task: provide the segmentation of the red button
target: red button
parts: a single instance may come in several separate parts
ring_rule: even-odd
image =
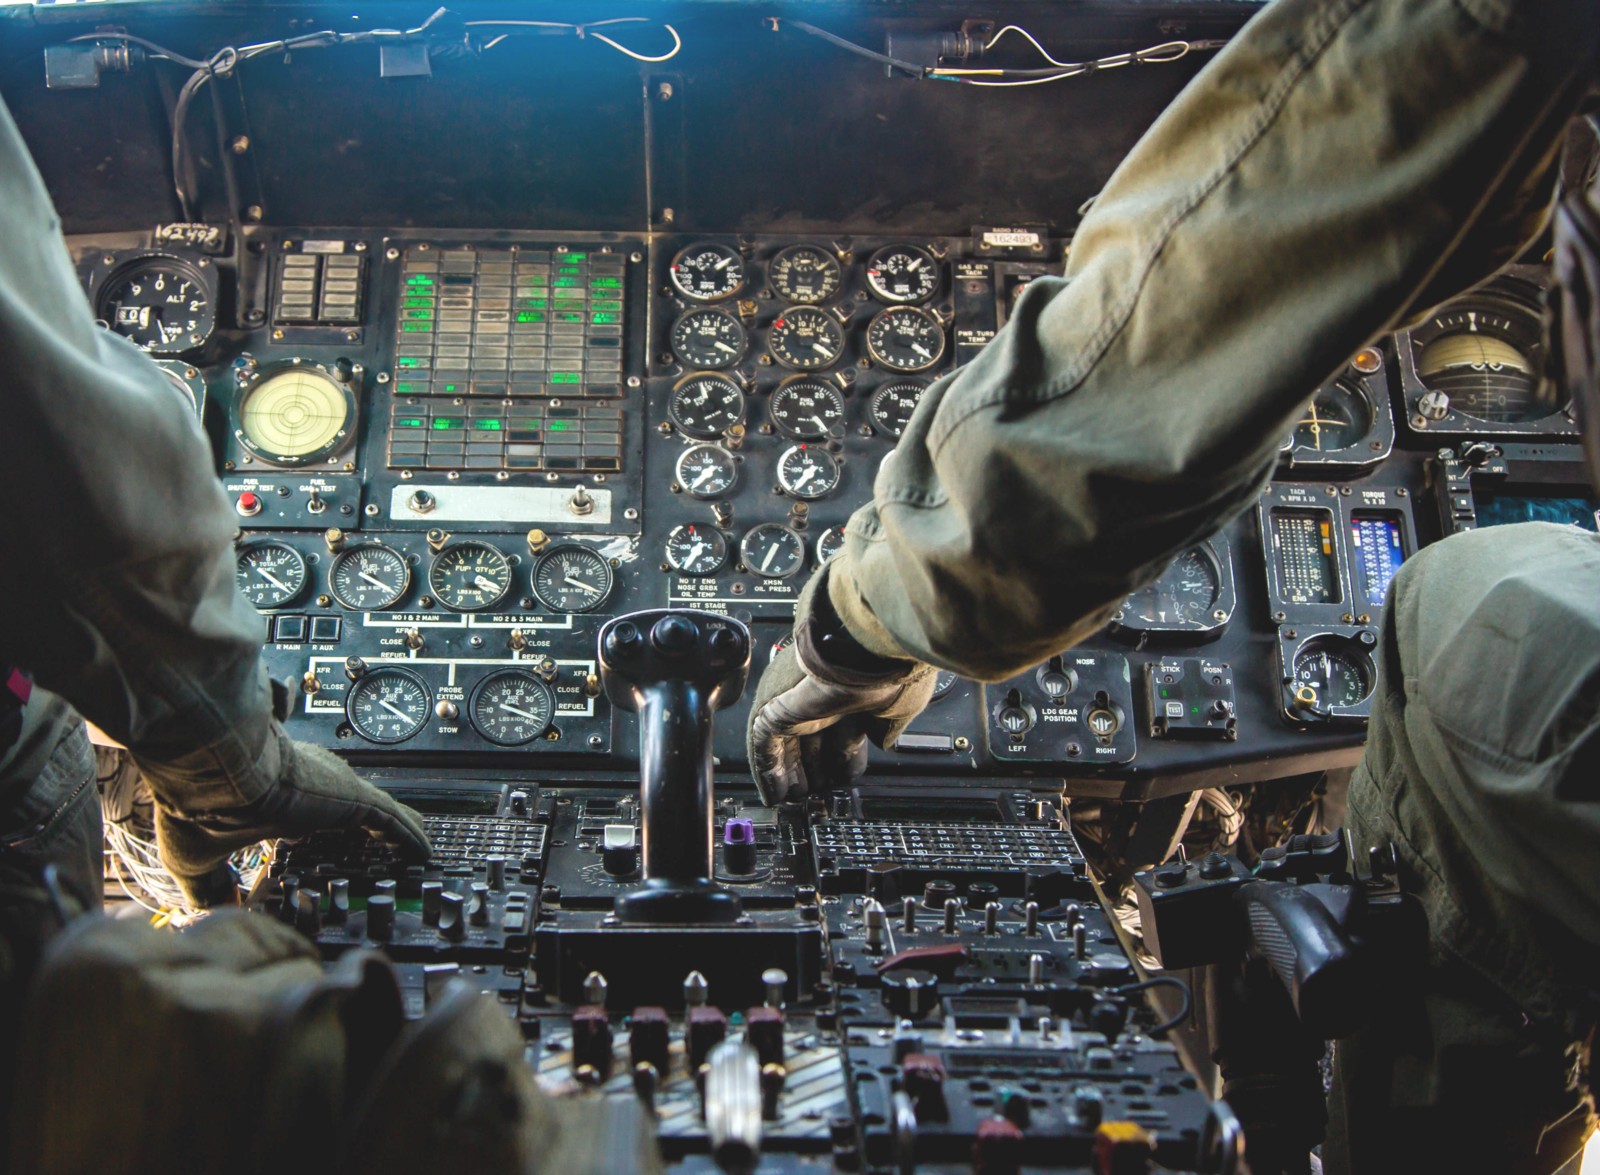
[[[246,491],[238,497],[236,505],[237,512],[243,516],[253,516],[260,513],[262,506],[261,500],[258,495],[252,492]]]

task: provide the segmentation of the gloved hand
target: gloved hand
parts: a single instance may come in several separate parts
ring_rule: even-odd
[[[828,600],[825,569],[810,581],[798,600],[794,640],[773,659],[760,678],[747,727],[747,749],[753,775],[763,801],[771,806],[803,797],[808,791],[849,784],[862,775],[866,766],[868,737],[879,746],[891,746],[931,699],[937,670],[920,662],[880,657],[862,647],[841,623]]]
[[[225,861],[235,850],[264,839],[303,836],[324,829],[362,829],[397,846],[403,859],[425,862],[431,850],[419,815],[361,778],[336,755],[311,744],[286,741],[285,768],[277,784],[255,801],[237,808],[181,813],[157,798],[155,823],[161,859],[195,905],[208,906],[231,902],[236,895]]]

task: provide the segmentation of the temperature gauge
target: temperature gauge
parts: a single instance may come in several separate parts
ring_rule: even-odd
[[[874,360],[892,370],[909,372],[924,370],[937,364],[943,356],[946,344],[943,326],[931,312],[917,307],[903,306],[885,309],[869,324],[866,337],[868,350]]]
[[[780,456],[778,464],[778,479],[782,488],[792,496],[806,500],[815,500],[823,497],[839,486],[841,472],[838,462],[828,451],[802,443],[791,447]]]
[[[697,576],[713,575],[722,569],[727,560],[728,546],[723,534],[717,528],[690,523],[678,526],[671,531],[666,542],[666,557],[670,566],[681,573]]]
[[[869,258],[867,265],[867,282],[873,294],[881,301],[896,304],[921,303],[932,297],[939,287],[939,266],[930,252],[917,246],[897,245],[880,249]]]
[[[671,283],[684,298],[700,302],[720,301],[737,293],[745,284],[744,262],[736,249],[720,243],[698,243],[685,248],[672,261],[670,271]]]
[[[613,574],[610,561],[591,547],[575,544],[547,548],[537,559],[532,568],[532,582],[534,594],[545,608],[554,611],[572,613],[590,612],[601,606],[610,594],[613,586]]]
[[[352,728],[367,741],[380,744],[400,743],[416,735],[427,723],[431,707],[431,694],[425,682],[410,670],[398,668],[381,668],[362,675],[351,687],[346,700],[346,716]]]
[[[768,265],[769,278],[778,295],[787,302],[801,304],[819,304],[833,297],[842,284],[842,270],[839,260],[830,252],[819,246],[803,243],[790,246],[780,251]]]
[[[764,577],[778,579],[792,577],[804,566],[805,546],[799,535],[789,527],[776,523],[767,523],[754,528],[745,535],[740,544],[740,559],[748,570]]]
[[[299,553],[285,544],[266,542],[249,544],[240,550],[237,557],[236,570],[239,589],[248,601],[260,611],[282,607],[299,596],[306,586],[307,570],[305,561]]]
[[[473,727],[488,741],[500,746],[523,745],[541,737],[548,731],[555,712],[555,697],[547,684],[532,674],[522,670],[506,670],[492,674],[480,681],[471,694],[467,710]]]
[[[721,309],[703,308],[690,311],[682,316],[673,327],[670,341],[673,352],[687,366],[703,369],[725,368],[737,362],[744,355],[747,341],[745,330],[737,318]]]
[[[701,444],[685,449],[676,462],[675,471],[677,484],[692,496],[702,499],[712,499],[729,491],[737,482],[737,464],[732,454],[719,446]]]
[[[844,549],[845,542],[843,529],[838,527],[829,527],[818,537],[816,544],[816,553],[818,566],[824,565]]]
[[[829,366],[838,361],[844,349],[844,334],[839,322],[825,310],[812,307],[795,307],[784,311],[773,323],[768,337],[769,348],[774,358],[787,367],[798,370],[813,370]]]

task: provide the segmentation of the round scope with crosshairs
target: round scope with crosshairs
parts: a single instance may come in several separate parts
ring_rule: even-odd
[[[315,365],[295,365],[265,372],[245,389],[239,404],[236,439],[258,459],[280,466],[302,466],[322,460],[342,449],[353,435],[356,404],[350,386]]]

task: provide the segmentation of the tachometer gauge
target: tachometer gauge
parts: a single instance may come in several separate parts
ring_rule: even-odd
[[[745,404],[744,393],[738,384],[726,376],[711,374],[687,376],[674,387],[669,398],[668,415],[676,426],[688,436],[708,440],[717,438],[743,419]]]
[[[400,743],[416,735],[427,724],[432,704],[431,695],[426,683],[411,670],[389,667],[373,670],[358,678],[352,685],[346,700],[346,716],[352,728],[367,741],[380,744]]]
[[[838,527],[830,527],[819,536],[816,543],[816,555],[818,566],[824,565],[844,549],[845,542],[843,529]]]
[[[719,446],[700,444],[685,449],[678,458],[675,467],[676,481],[683,490],[696,498],[711,499],[729,491],[737,482],[737,465],[731,453]]]
[[[924,370],[937,364],[943,356],[946,344],[943,326],[929,311],[917,307],[901,306],[887,309],[879,313],[869,325],[866,336],[868,351],[873,359],[888,368],[907,372]]]
[[[1321,387],[1302,413],[1293,433],[1293,448],[1319,454],[1349,449],[1361,442],[1373,425],[1373,411],[1364,394],[1352,382],[1345,379],[1337,379]]]
[[[684,574],[702,576],[715,574],[725,565],[728,553],[727,543],[722,533],[714,527],[690,523],[673,528],[666,541],[666,558],[671,567]]]
[[[842,283],[842,270],[839,260],[830,252],[819,246],[803,243],[790,246],[780,251],[769,264],[768,271],[771,284],[781,298],[790,303],[813,305],[827,301],[837,293]]]
[[[1448,398],[1436,409],[1441,416],[1450,409],[1483,422],[1502,423],[1533,421],[1551,413],[1536,397],[1543,363],[1540,319],[1535,311],[1508,300],[1487,296],[1471,296],[1448,305],[1410,333],[1417,374],[1428,391]]]
[[[345,549],[335,557],[329,572],[330,592],[341,606],[352,611],[379,611],[393,607],[404,595],[410,582],[410,568],[400,552],[379,543]]]
[[[783,365],[795,370],[813,370],[829,366],[838,361],[844,349],[844,334],[840,323],[825,310],[803,306],[789,308],[781,313],[771,326],[768,337],[769,348],[774,358]]]
[[[845,417],[845,406],[840,392],[816,379],[793,379],[777,386],[769,403],[769,412],[774,423],[787,435],[798,440],[815,440],[827,437],[836,429],[843,430]]]
[[[532,583],[535,596],[544,607],[552,611],[572,613],[590,612],[600,607],[610,595],[614,583],[610,562],[594,548],[577,544],[567,544],[549,548],[540,554],[532,567]]]
[[[151,354],[176,355],[197,349],[205,343],[215,328],[215,310],[205,281],[193,264],[175,257],[155,256],[136,260],[113,272],[101,289],[96,300],[96,314],[110,329]]]
[[[747,342],[746,332],[737,317],[714,307],[688,311],[673,326],[670,342],[673,352],[687,366],[702,369],[725,368],[739,361],[745,353]]]
[[[694,301],[711,302],[731,297],[743,287],[745,280],[744,264],[739,252],[730,246],[718,243],[697,243],[682,250],[673,260],[669,271],[672,284],[682,296]]]
[[[236,439],[255,456],[274,465],[294,467],[308,465],[340,451],[352,437],[356,403],[350,388],[313,365],[295,365],[265,373],[246,388],[239,403]]]
[[[541,737],[548,730],[555,711],[554,695],[547,684],[531,673],[513,669],[496,672],[480,681],[470,696],[467,711],[473,727],[488,741],[500,746],[522,745]]]
[[[939,266],[931,253],[920,247],[908,245],[894,245],[878,250],[868,259],[866,271],[868,284],[873,294],[881,301],[897,304],[923,303],[934,295],[939,285]]]
[[[307,568],[304,558],[293,548],[281,543],[263,542],[247,544],[237,553],[236,572],[239,589],[248,601],[260,611],[282,607],[298,597],[307,585]]]
[[[439,552],[430,566],[428,580],[430,591],[445,607],[457,611],[478,611],[495,607],[509,594],[512,580],[512,569],[506,557],[499,549],[485,542],[470,540],[449,545]]]
[[[838,461],[827,450],[801,443],[791,447],[780,456],[777,469],[779,484],[789,495],[806,500],[818,500],[839,486],[841,470]]]
[[[805,546],[799,535],[789,527],[776,523],[768,523],[752,528],[740,542],[740,558],[745,567],[753,573],[770,578],[787,578],[793,576],[804,566]]]
[[[1334,707],[1347,708],[1358,706],[1370,696],[1375,684],[1375,669],[1370,657],[1347,642],[1330,638],[1315,638],[1308,641],[1296,654],[1293,665],[1294,680],[1292,686],[1297,700],[1307,709],[1324,710]]]
[[[922,382],[901,380],[886,385],[874,392],[869,405],[869,415],[873,428],[882,435],[897,439],[902,436],[926,388]]]

